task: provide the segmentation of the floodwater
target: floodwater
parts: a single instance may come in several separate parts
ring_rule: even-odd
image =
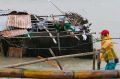
[[[80,14],[84,17],[88,19],[91,23],[92,21],[91,32],[95,32],[98,33],[94,35],[96,38],[99,37],[99,32],[103,29],[109,29],[110,31],[111,37],[115,37],[119,38],[120,36],[120,30],[119,32],[120,26],[120,9],[119,11],[120,4],[120,0],[51,0],[55,5],[63,11],[66,12],[71,11],[76,12]],[[59,14],[62,14],[59,10],[54,7],[48,0],[0,0],[0,10],[7,10],[7,9],[23,11],[27,11],[30,13],[41,15]],[[92,70],[92,59],[88,59],[72,58],[64,58],[66,59],[61,59],[59,60],[64,70]],[[38,58],[4,58],[1,53],[0,62],[0,67],[6,66],[6,65],[18,63],[28,61],[35,60]],[[56,68],[44,62],[40,63],[39,61],[39,63],[25,66],[23,67],[30,69],[46,69],[44,70],[53,69],[58,69],[60,68]],[[120,57],[120,39],[113,39],[114,43],[119,59]],[[94,46],[94,48],[99,48],[100,46],[100,44],[99,43],[95,43]],[[120,65],[118,63],[117,68],[118,69],[120,69]],[[104,64],[103,62],[102,67],[104,69],[105,62]]]

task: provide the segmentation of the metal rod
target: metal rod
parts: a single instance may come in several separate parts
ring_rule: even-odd
[[[111,79],[116,78],[114,79],[119,78],[120,78],[120,71],[118,70],[101,70],[97,71],[93,70],[74,71],[70,71],[56,70],[35,70],[19,69],[0,69],[0,77],[4,77],[15,78],[32,78],[47,79]]]
[[[6,66],[2,67],[0,67],[1,68],[10,68],[22,66],[36,63],[45,61],[59,59],[63,58],[76,57],[83,56],[92,55],[95,53],[91,52],[85,52],[87,53],[82,53],[69,55],[59,56],[46,58],[41,59],[27,62],[20,63]]]

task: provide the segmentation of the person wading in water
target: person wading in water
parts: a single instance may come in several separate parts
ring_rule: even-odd
[[[100,56],[99,54],[100,58],[99,56],[100,60],[100,61],[104,61],[103,60],[107,63],[105,67],[105,70],[114,70],[116,66],[116,65],[119,61],[113,46],[113,44],[109,34],[109,31],[105,29],[106,30],[102,30],[101,33],[101,49],[97,49],[99,52],[100,50]]]

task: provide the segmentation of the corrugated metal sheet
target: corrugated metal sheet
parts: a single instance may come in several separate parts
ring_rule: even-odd
[[[8,30],[0,32],[3,37],[12,37],[21,35],[26,34],[29,32],[26,30],[11,30],[9,31]]]
[[[31,28],[31,19],[30,15],[9,15],[8,17],[7,26],[11,26],[19,28]]]

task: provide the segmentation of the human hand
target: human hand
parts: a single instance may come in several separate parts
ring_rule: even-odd
[[[93,49],[96,51],[101,51],[101,49]]]
[[[105,53],[105,49],[97,49],[95,50],[101,53]]]

